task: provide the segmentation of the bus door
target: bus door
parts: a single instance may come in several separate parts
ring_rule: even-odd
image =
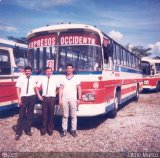
[[[15,100],[16,98],[16,94],[15,83],[13,81],[12,69],[10,68],[12,67],[11,60],[11,49],[6,48],[2,47],[0,47],[0,110],[2,110],[6,108],[6,105],[3,103],[9,104],[7,105],[11,105],[14,99]]]

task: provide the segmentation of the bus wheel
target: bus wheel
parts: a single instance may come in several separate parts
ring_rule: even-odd
[[[111,113],[109,113],[111,118],[115,118],[117,115],[118,107],[119,103],[119,99],[118,90],[115,95],[113,109],[109,112]]]
[[[138,101],[139,99],[139,90],[137,86],[136,95],[134,98],[135,101]]]
[[[160,83],[157,83],[156,90],[156,92],[159,92],[160,90]]]

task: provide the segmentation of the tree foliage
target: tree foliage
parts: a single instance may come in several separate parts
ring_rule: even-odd
[[[18,43],[27,44],[27,39],[24,37],[20,37],[20,38],[12,36],[7,36],[8,40],[10,40],[14,41]]]
[[[151,56],[152,53],[148,52],[152,49],[150,48],[144,48],[143,46],[139,46],[141,45],[131,47],[130,44],[128,44],[124,47],[129,50],[133,53],[140,57],[140,58],[145,57]]]
[[[138,56],[142,58],[142,57],[146,57],[151,56],[151,54],[153,53],[147,52],[151,50],[151,48],[145,48],[142,46],[135,46],[132,48],[132,52]]]

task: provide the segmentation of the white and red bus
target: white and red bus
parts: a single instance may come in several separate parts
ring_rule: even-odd
[[[54,67],[54,74],[59,81],[61,77],[64,74],[66,63],[72,63],[75,68],[75,75],[79,76],[81,81],[82,95],[82,100],[79,106],[78,116],[94,116],[106,113],[110,111],[113,117],[115,117],[117,113],[118,106],[124,102],[132,98],[138,101],[139,93],[142,89],[143,84],[142,73],[140,69],[141,60],[134,54],[130,52],[126,49],[97,28],[92,26],[81,24],[62,24],[56,25],[47,26],[32,30],[27,35],[29,51],[28,58],[30,64],[36,73],[40,76],[43,69],[47,64]],[[41,107],[37,105],[37,109]],[[58,112],[56,110],[56,115]]]
[[[160,59],[155,59],[148,57],[143,57],[142,60],[142,71],[144,75],[143,88],[143,90],[149,90],[147,91],[156,90],[157,92],[160,91]]]
[[[17,79],[22,73],[22,71],[27,61],[27,45],[18,43],[0,38],[0,111],[2,111],[10,109],[17,107],[17,97],[16,92],[15,83]]]

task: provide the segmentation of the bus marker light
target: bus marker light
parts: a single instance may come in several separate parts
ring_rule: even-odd
[[[103,78],[104,77],[100,76],[97,78],[101,81]]]

